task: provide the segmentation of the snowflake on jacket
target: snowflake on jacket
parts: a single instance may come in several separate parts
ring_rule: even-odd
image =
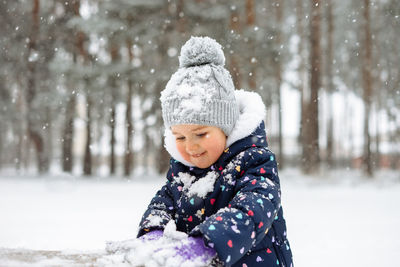
[[[174,220],[178,230],[193,236],[203,236],[206,245],[215,249],[219,259],[225,266],[293,266],[291,250],[286,235],[286,224],[282,213],[280,184],[275,156],[268,148],[264,123],[262,119],[257,128],[246,136],[232,143],[215,163],[206,169],[188,166],[173,158],[171,160],[166,183],[157,193],[151,202],[142,219],[138,236],[155,229],[163,229],[170,220]],[[237,91],[242,107],[242,114],[252,109],[248,106],[258,102],[250,92]],[[249,104],[248,97],[252,100]]]

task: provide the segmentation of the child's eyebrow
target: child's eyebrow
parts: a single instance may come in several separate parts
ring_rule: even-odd
[[[196,128],[191,130],[191,132],[194,132],[208,127],[206,126],[200,126]],[[178,135],[181,133],[173,131],[172,130],[172,134],[174,135]]]
[[[192,129],[192,132],[206,128],[208,126],[201,126],[199,127],[198,127],[194,129]]]

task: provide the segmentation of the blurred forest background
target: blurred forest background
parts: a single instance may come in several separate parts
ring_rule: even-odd
[[[180,48],[190,36],[211,36],[223,45],[227,62],[225,67],[231,72],[236,87],[260,92],[267,107],[267,129],[271,148],[277,154],[280,168],[298,167],[309,175],[322,169],[347,168],[363,169],[367,177],[372,177],[375,170],[382,168],[400,169],[400,0],[390,0],[168,0],[0,0],[0,153],[0,170],[46,173],[59,169],[65,172],[93,176],[101,174],[130,176],[134,170],[143,169],[162,173],[168,166],[168,155],[163,146],[163,124],[160,111],[159,94],[172,74],[177,70]],[[299,129],[296,136],[288,136],[283,129],[283,113],[292,109],[300,118],[289,121]],[[285,105],[284,90],[295,92],[297,105]],[[357,108],[362,110],[357,123],[353,123]],[[353,129],[361,125],[361,138],[357,137]]]

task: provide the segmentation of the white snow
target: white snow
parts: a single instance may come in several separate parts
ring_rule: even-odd
[[[196,195],[197,196],[201,198],[205,198],[208,193],[213,191],[215,182],[219,175],[218,173],[214,171],[210,171],[203,177],[195,181],[196,177],[192,176],[189,174],[180,172],[175,178],[175,179],[179,184],[180,182],[184,185],[182,189],[187,196],[191,197]]]
[[[206,176],[199,179],[199,180],[192,184],[188,193],[189,196],[197,195],[198,197],[202,198],[206,197],[206,195],[214,190],[214,185],[216,180],[219,176],[218,172],[212,171],[208,172]]]
[[[117,178],[78,178],[74,179],[69,176],[61,177],[0,177],[0,247],[52,250],[91,250],[104,249],[104,241],[109,240],[120,240],[135,237],[138,225],[147,205],[156,192],[166,182],[161,179],[153,179],[149,178],[131,181]]]
[[[176,230],[176,226],[173,220],[172,220],[168,222],[164,230],[163,236],[169,238],[173,240],[181,240],[187,238],[188,236],[186,233],[180,232]]]
[[[213,255],[196,257],[192,260],[188,260],[181,256],[176,254],[176,247],[189,247],[194,244],[188,239],[188,235],[182,232],[177,232],[175,223],[172,219],[166,226],[163,235],[158,238],[152,240],[142,239],[133,239],[120,242],[109,242],[107,245],[106,250],[116,256],[120,255],[120,263],[114,256],[112,264],[126,263],[134,267],[185,267],[206,267],[211,261]],[[100,261],[98,259],[96,263],[111,263],[108,255],[102,257]]]
[[[176,181],[176,182],[184,184],[182,190],[184,191],[188,189],[192,184],[193,182],[196,178],[195,176],[192,176],[188,173],[183,172],[179,172],[177,176],[174,178]]]
[[[72,262],[81,262],[90,261],[96,254],[105,254],[105,241],[120,241],[136,237],[137,226],[147,205],[155,193],[164,183],[163,179],[144,179],[134,178],[129,181],[118,178],[99,178],[95,179],[73,178],[69,176],[23,177],[0,175],[0,266],[73,266]],[[395,266],[400,248],[400,178],[398,173],[379,172],[374,180],[366,180],[358,172],[348,171],[324,173],[317,177],[304,177],[296,170],[280,172],[282,188],[282,203],[288,228],[288,235],[294,255],[295,266],[315,267],[354,266]],[[111,255],[102,257],[97,263],[109,264],[122,262],[123,258]],[[33,250],[60,250],[51,257],[40,256],[31,256]]]

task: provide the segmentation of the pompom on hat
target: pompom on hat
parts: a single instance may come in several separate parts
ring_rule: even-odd
[[[239,115],[239,111],[234,94],[234,85],[231,76],[228,71],[224,68],[225,60],[221,45],[214,40],[208,37],[192,37],[182,46],[179,58],[179,69],[172,75],[165,88],[161,93],[161,102],[163,119],[166,128],[180,124],[196,124],[220,127],[227,136],[232,132]]]

